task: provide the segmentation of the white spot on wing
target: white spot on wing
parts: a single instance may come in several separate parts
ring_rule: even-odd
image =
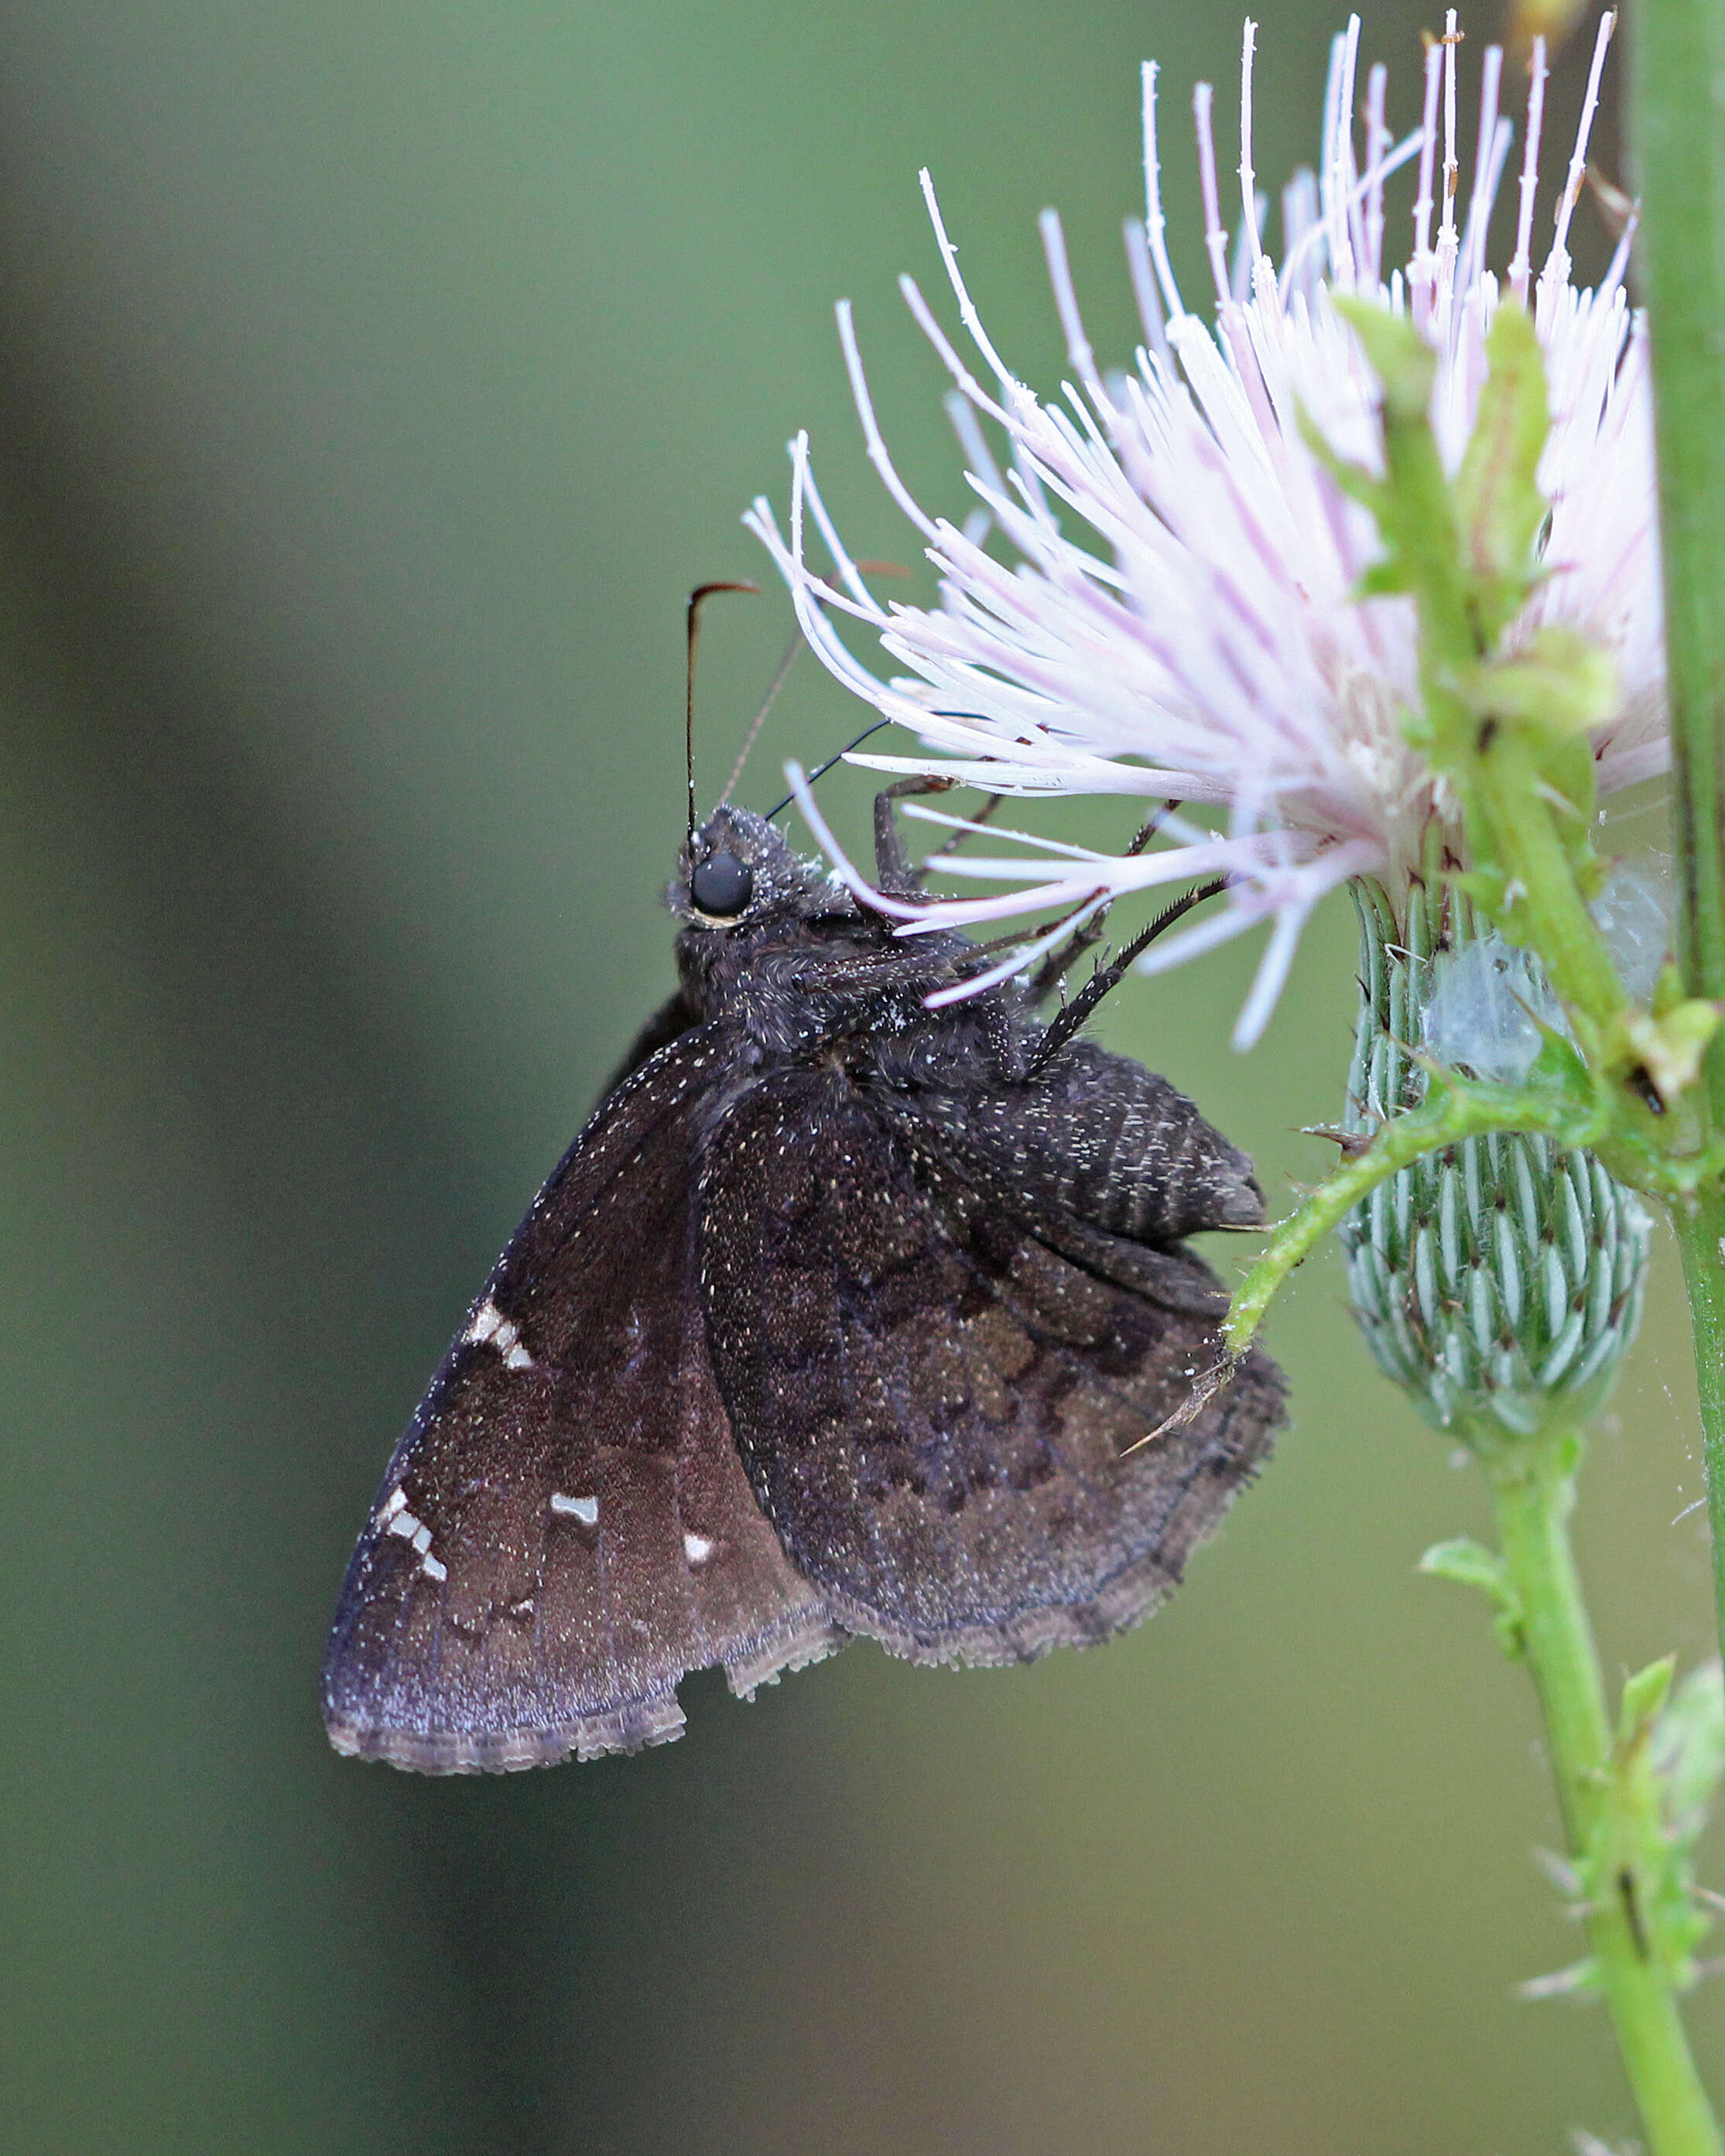
[[[711,1556],[716,1546],[713,1541],[697,1534],[685,1532],[683,1539],[686,1558],[691,1565],[700,1565]]]
[[[440,1582],[447,1578],[447,1568],[429,1553],[433,1541],[432,1530],[408,1509],[401,1487],[398,1486],[379,1515],[385,1532],[408,1541],[421,1560],[421,1568],[426,1576]]]
[[[502,1357],[508,1368],[533,1368],[535,1359],[521,1343],[519,1326],[503,1314],[494,1301],[488,1298],[472,1318],[463,1337],[468,1343],[492,1345]]]
[[[596,1525],[598,1515],[598,1502],[596,1496],[572,1496],[554,1491],[550,1499],[551,1509],[555,1512],[574,1517],[586,1526]]]

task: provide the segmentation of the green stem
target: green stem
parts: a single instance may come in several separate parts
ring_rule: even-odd
[[[1725,559],[1725,0],[1640,0],[1630,14],[1632,152],[1642,208],[1638,254],[1651,321],[1680,908],[1678,957],[1687,995],[1725,998],[1725,594],[1718,567]],[[1716,1127],[1725,1128],[1725,1039],[1715,1037],[1707,1065]]]
[[[1711,1532],[1715,1602],[1721,1638],[1725,1640],[1725,1198],[1713,1183],[1670,1209],[1681,1250],[1690,1301]]]
[[[1485,1459],[1493,1482],[1506,1573],[1519,1609],[1521,1640],[1539,1697],[1570,1854],[1593,1888],[1586,1917],[1589,1942],[1651,2156],[1722,2156],[1720,2133],[1692,2057],[1669,1975],[1653,1951],[1641,1911],[1648,1905],[1651,1868],[1642,1859],[1659,1827],[1639,1746],[1626,1758],[1615,1751],[1604,1686],[1568,1532],[1581,1443],[1579,1434],[1561,1430],[1493,1450]]]
[[[1631,17],[1631,146],[1642,203],[1641,269],[1650,318],[1658,466],[1679,915],[1676,955],[1685,990],[1692,998],[1725,998],[1725,598],[1718,568],[1725,556],[1725,0],[1639,0]],[[1725,1647],[1725,1287],[1720,1274],[1725,1204],[1717,1179],[1673,1209],[1689,1292],[1703,1428],[1719,1636]],[[1725,1130],[1725,1036],[1715,1035],[1705,1065],[1712,1134]]]

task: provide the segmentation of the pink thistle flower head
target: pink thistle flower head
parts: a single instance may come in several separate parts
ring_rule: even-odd
[[[1553,422],[1539,477],[1551,506],[1542,583],[1507,634],[1508,649],[1549,624],[1585,631],[1615,662],[1618,706],[1592,737],[1602,793],[1666,767],[1663,639],[1645,327],[1624,292],[1629,233],[1596,290],[1572,285],[1567,242],[1613,18],[1601,23],[1582,121],[1537,279],[1531,261],[1546,60],[1535,46],[1520,175],[1517,249],[1501,281],[1484,259],[1488,218],[1508,163],[1514,128],[1499,110],[1502,52],[1485,53],[1476,160],[1466,182],[1456,155],[1456,15],[1426,55],[1421,126],[1398,144],[1387,128],[1385,69],[1357,85],[1358,17],[1333,43],[1317,174],[1301,173],[1284,193],[1282,261],[1261,244],[1250,136],[1255,24],[1245,23],[1240,90],[1240,225],[1231,246],[1223,213],[1207,85],[1194,99],[1215,321],[1187,311],[1169,264],[1158,190],[1155,65],[1143,70],[1147,214],[1126,230],[1145,340],[1129,373],[1104,377],[1085,334],[1055,213],[1041,228],[1073,377],[1057,399],[1041,400],[1007,370],[970,300],[925,172],[928,213],[975,365],[947,336],[914,282],[901,280],[908,306],[952,377],[952,406],[976,504],[959,521],[927,513],[902,484],[875,420],[848,305],[839,308],[839,332],[870,459],[941,576],[937,606],[879,602],[841,542],[816,487],[805,436],[794,442],[788,533],[762,499],[746,517],[787,578],[804,634],[837,678],[920,739],[923,754],[855,758],[884,769],[947,775],[1004,793],[1119,793],[1205,807],[1217,829],[1170,814],[1153,850],[1113,856],[1015,833],[1019,855],[948,856],[949,869],[998,890],[908,910],[905,933],[993,922],[1201,877],[1230,879],[1218,911],[1153,946],[1141,963],[1163,968],[1262,921],[1271,930],[1235,1039],[1255,1040],[1276,1004],[1306,917],[1327,891],[1360,874],[1398,882],[1416,865],[1425,826],[1452,805],[1403,730],[1420,697],[1414,602],[1358,593],[1380,547],[1370,514],[1343,494],[1301,431],[1307,418],[1340,456],[1382,467],[1377,382],[1331,295],[1359,293],[1410,316],[1438,355],[1431,419],[1450,469],[1461,460],[1485,373],[1485,332],[1505,296],[1531,309],[1547,368]],[[1412,254],[1386,272],[1384,181],[1418,159]],[[893,670],[871,671],[836,633],[834,613],[864,624]],[[811,535],[831,554],[834,576],[809,565]]]

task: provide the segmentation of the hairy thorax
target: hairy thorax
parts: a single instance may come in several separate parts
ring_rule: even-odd
[[[677,954],[684,996],[693,1014],[736,1026],[753,1046],[761,1065],[829,1060],[836,1054],[849,1067],[891,1083],[924,1083],[941,1069],[983,1057],[992,1065],[1014,1024],[1016,995],[998,991],[964,1003],[948,1014],[929,1011],[929,994],[960,976],[960,963],[973,947],[957,936],[901,940],[880,919],[836,911],[813,918],[793,916],[752,922],[726,932],[687,928],[679,936]]]

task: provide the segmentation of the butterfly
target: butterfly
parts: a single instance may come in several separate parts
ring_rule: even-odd
[[[638,1749],[680,1734],[680,1678],[716,1664],[741,1697],[862,1636],[916,1663],[1008,1664],[1107,1639],[1153,1610],[1268,1451],[1285,1403],[1281,1373],[1255,1348],[1194,1414],[1194,1388],[1219,1365],[1224,1292],[1184,1237],[1263,1221],[1250,1162],[1163,1079],[1077,1036],[1086,997],[1045,1025],[1035,1008],[1051,981],[1009,979],[934,1009],[927,998],[979,971],[978,947],[951,932],[911,940],[752,812],[723,805],[688,837],[671,887],[680,988],[652,1019],[490,1273],[394,1453],[349,1568],[323,1671],[325,1722],[336,1750],[433,1774],[511,1768]],[[880,890],[915,894],[884,794],[875,819]]]

